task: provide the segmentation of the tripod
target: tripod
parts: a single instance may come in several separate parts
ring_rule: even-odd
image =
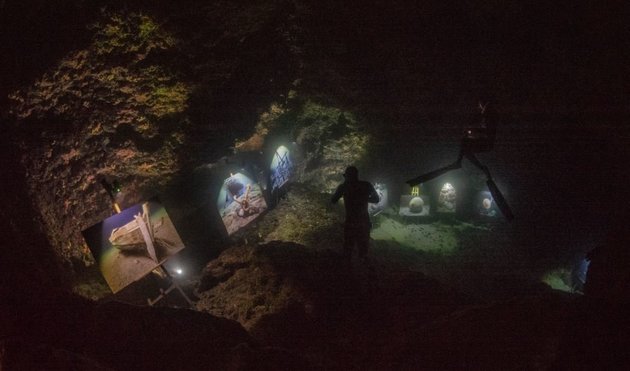
[[[405,182],[413,187],[414,186],[431,180],[452,170],[460,169],[464,158],[468,159],[471,163],[482,171],[486,176],[486,183],[489,190],[505,218],[509,221],[513,220],[514,216],[507,202],[492,178],[489,169],[478,160],[474,153],[488,152],[493,149],[496,132],[496,112],[490,108],[488,103],[485,104],[479,103],[480,115],[480,119],[477,126],[466,128],[460,146],[460,151],[457,160],[451,164],[409,180]]]

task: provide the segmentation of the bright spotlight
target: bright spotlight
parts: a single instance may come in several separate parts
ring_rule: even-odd
[[[180,268],[176,268],[175,271],[178,275],[182,275],[183,274],[183,270]]]

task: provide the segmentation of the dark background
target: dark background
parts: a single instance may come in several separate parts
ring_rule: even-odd
[[[375,166],[371,171],[398,182],[450,162],[456,156],[459,133],[479,100],[493,100],[501,116],[495,152],[480,157],[488,165],[518,216],[513,226],[534,258],[545,260],[591,249],[600,243],[610,222],[624,217],[627,197],[628,122],[628,78],[629,58],[627,18],[629,10],[624,2],[567,1],[545,2],[433,1],[420,4],[410,1],[366,2],[353,5],[321,0],[310,15],[300,20],[303,30],[304,58],[309,61],[307,92],[317,95],[325,90],[327,98],[361,113],[377,140]],[[31,83],[66,54],[89,43],[91,34],[87,26],[97,18],[100,8],[139,10],[169,19],[168,27],[192,34],[199,25],[194,12],[199,4],[193,0],[175,3],[135,1],[122,3],[114,1],[5,1],[0,2],[0,105],[3,123],[2,147],[4,208],[1,215],[11,238],[4,240],[12,246],[43,242],[25,191],[25,176],[20,166],[19,140],[38,134],[7,120],[7,94]],[[50,254],[45,248],[27,254]],[[52,267],[38,267],[43,272]]]

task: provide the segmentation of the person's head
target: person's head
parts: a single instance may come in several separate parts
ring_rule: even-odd
[[[358,169],[354,166],[348,166],[343,174],[346,181],[357,181],[358,179]]]

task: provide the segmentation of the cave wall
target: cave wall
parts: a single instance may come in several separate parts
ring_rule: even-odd
[[[93,264],[93,259],[79,232],[113,214],[110,198],[100,182],[118,180],[123,187],[118,203],[124,208],[165,191],[174,193],[197,166],[211,164],[232,153],[257,151],[268,138],[283,136],[295,141],[301,149],[296,180],[311,183],[322,191],[331,191],[346,165],[360,161],[365,152],[368,136],[352,113],[325,101],[302,94],[300,32],[294,19],[295,8],[284,2],[269,2],[254,5],[218,3],[202,7],[195,16],[185,11],[167,16],[158,12],[142,12],[130,10],[103,10],[96,21],[88,25],[85,31],[91,33],[90,42],[84,47],[70,52],[33,83],[10,94],[9,116],[15,129],[22,154],[20,161],[25,170],[28,194],[40,223],[57,255],[75,267]],[[185,211],[175,210],[174,215],[186,215]]]

